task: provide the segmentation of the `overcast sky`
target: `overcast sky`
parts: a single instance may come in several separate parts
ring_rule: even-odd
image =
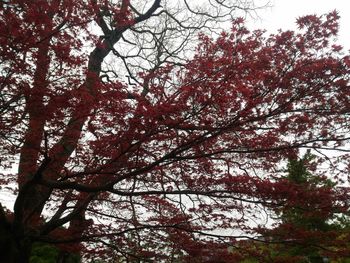
[[[272,8],[267,8],[258,12],[259,19],[253,22],[253,27],[264,28],[273,34],[278,29],[295,29],[295,19],[298,17],[309,14],[322,14],[327,13],[335,9],[338,11],[341,17],[340,21],[339,44],[343,45],[346,49],[350,49],[350,0],[271,0]]]

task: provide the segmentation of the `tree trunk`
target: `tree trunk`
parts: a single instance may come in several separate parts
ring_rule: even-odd
[[[0,205],[0,263],[25,263],[29,262],[30,255],[32,243],[29,239],[15,238],[18,237],[18,233],[15,233],[16,229],[13,229],[13,226],[9,221],[6,216],[6,214],[1,204]]]
[[[1,221],[0,226],[0,262],[5,263],[28,263],[29,261],[31,249],[31,242],[24,240],[16,240],[15,235],[11,229],[11,225],[2,223]]]
[[[14,237],[11,230],[11,225],[6,222],[2,220],[0,224],[0,262],[18,262],[19,256],[18,250],[16,244],[16,243],[13,237]]]

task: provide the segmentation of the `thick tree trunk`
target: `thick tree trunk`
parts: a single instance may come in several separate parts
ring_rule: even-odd
[[[31,242],[27,242],[26,240],[24,245],[22,241],[20,246],[19,251],[18,255],[19,253],[18,261],[15,262],[22,263],[29,263],[31,252],[32,245]]]
[[[0,226],[0,262],[5,263],[28,263],[29,261],[31,249],[31,242],[25,240],[15,239],[15,235],[12,230],[10,225],[1,221]]]
[[[16,229],[13,229],[13,225],[9,221],[6,216],[6,214],[1,204],[0,205],[0,263],[25,263],[29,262],[30,255],[32,244],[30,240],[23,238],[19,237]]]
[[[18,249],[15,242],[13,233],[12,233],[10,225],[3,221],[1,221],[0,226],[0,262],[10,262],[8,263],[15,262],[19,262],[19,254]]]

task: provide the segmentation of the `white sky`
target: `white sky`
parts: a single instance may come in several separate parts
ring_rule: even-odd
[[[345,49],[350,49],[350,0],[271,0],[272,7],[261,10],[258,13],[259,19],[252,22],[251,27],[256,28],[267,29],[270,33],[275,33],[277,29],[290,30],[296,29],[295,24],[295,19],[301,16],[311,14],[322,14],[327,13],[333,10],[337,10],[340,16],[340,28],[338,40],[340,45],[343,45]]]

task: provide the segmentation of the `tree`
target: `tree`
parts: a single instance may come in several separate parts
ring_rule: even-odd
[[[257,231],[251,220],[260,220],[259,212],[278,204],[284,184],[273,180],[279,162],[295,156],[300,148],[347,150],[343,146],[348,142],[349,122],[349,79],[350,60],[332,40],[337,32],[337,13],[333,12],[324,17],[308,16],[299,19],[300,33],[288,31],[266,37],[262,31],[248,32],[241,19],[234,20],[231,31],[212,39],[203,33],[199,35],[199,44],[191,54],[194,32],[215,30],[215,23],[232,16],[232,12],[241,2],[213,1],[207,10],[192,6],[186,1],[168,1],[102,1],[92,0],[70,1],[0,1],[1,112],[0,131],[3,174],[1,184],[15,187],[16,200],[12,211],[2,209],[0,216],[1,244],[8,245],[1,255],[1,261],[27,263],[33,243],[40,242],[54,245],[67,251],[80,251],[84,257],[109,257],[109,252],[130,261],[157,262],[165,261],[174,252],[205,260],[220,255],[228,262],[234,260],[224,247],[240,238],[254,236]],[[338,201],[346,210],[348,195],[345,188],[338,196]],[[18,168],[16,173],[9,172],[14,162]]]
[[[79,255],[75,254],[68,254],[63,251],[59,251],[55,246],[51,245],[43,244],[39,243],[35,243],[32,247],[29,263],[54,263],[59,262],[76,263],[81,262],[80,259]]]
[[[276,219],[275,227],[269,230],[263,230],[263,234],[265,239],[270,241],[271,245],[263,247],[273,259],[269,261],[280,259],[281,263],[293,259],[291,262],[324,262],[324,258],[335,260],[344,259],[348,257],[349,231],[346,221],[348,221],[349,210],[341,206],[341,199],[342,191],[341,187],[326,177],[313,174],[310,170],[316,163],[314,162],[317,157],[313,155],[309,151],[301,159],[290,159],[288,162],[287,176],[280,178],[290,190],[286,192],[283,198],[283,205],[276,208]],[[281,240],[285,241],[279,244]]]

